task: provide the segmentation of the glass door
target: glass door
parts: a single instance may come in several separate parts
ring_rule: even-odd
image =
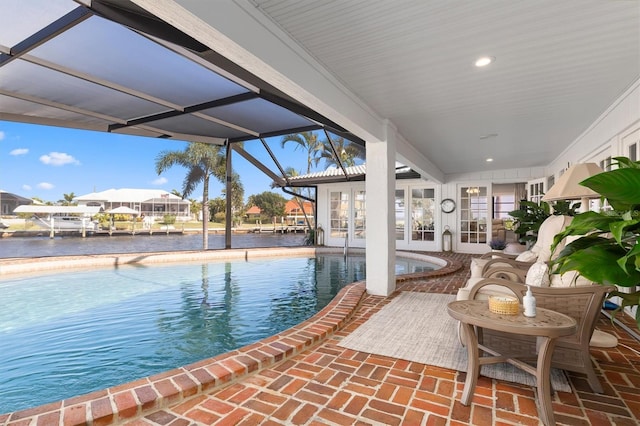
[[[365,239],[366,235],[365,229],[366,227],[366,214],[365,210],[366,200],[366,193],[363,189],[354,191],[353,224],[353,234],[352,238],[355,240],[361,240]]]
[[[348,229],[349,201],[349,193],[341,191],[332,191],[330,194],[330,228],[328,238],[347,238]]]
[[[411,212],[412,226],[411,241],[435,241],[434,227],[435,205],[435,190],[431,188],[411,188]]]
[[[405,240],[405,227],[406,219],[405,196],[405,189],[395,189],[395,232],[397,242]]]
[[[459,237],[458,241],[460,244],[481,245],[486,245],[488,242],[488,225],[487,221],[489,216],[488,189],[484,186],[462,186],[459,193],[460,201],[459,213],[460,211]]]

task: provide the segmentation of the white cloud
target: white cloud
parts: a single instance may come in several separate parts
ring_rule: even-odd
[[[54,188],[54,185],[50,183],[46,182],[42,182],[37,185],[37,187],[40,189],[49,190]]]
[[[57,166],[61,166],[67,164],[74,164],[79,165],[80,163],[79,161],[69,154],[56,152],[52,152],[47,155],[43,155],[40,157],[40,161],[45,164],[50,165]]]
[[[24,184],[23,186],[22,184],[22,189],[26,191],[31,191],[32,187],[30,185]]]
[[[164,177],[160,177],[152,181],[152,184],[155,185],[162,185],[167,183],[169,181]]]
[[[10,153],[10,155],[18,156],[19,155],[24,155],[28,153],[30,151],[26,148],[19,148],[12,150]],[[0,140],[2,139],[0,136]],[[0,133],[2,133],[1,131]]]
[[[4,139],[6,134],[5,133],[4,131],[0,131],[0,141]]]

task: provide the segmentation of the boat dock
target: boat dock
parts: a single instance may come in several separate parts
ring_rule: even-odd
[[[105,230],[87,231],[85,237],[92,237],[96,236],[103,237],[110,237],[138,235],[146,236],[161,235],[180,235],[186,232],[180,229],[164,230],[157,230],[140,229],[133,232],[130,230],[115,230],[111,231]],[[32,229],[30,230],[24,230],[4,231],[0,230],[0,238],[21,237],[41,237],[46,236],[51,237],[50,230],[38,229]],[[54,230],[54,237],[83,237],[82,232],[77,230]]]
[[[271,224],[266,226],[260,225],[253,228],[249,230],[249,232],[258,233],[307,233],[309,229],[307,226],[301,225],[275,225]]]
[[[137,229],[134,231],[130,230],[100,230],[96,231],[91,235],[96,236],[113,236],[136,235],[144,235],[148,236],[157,235],[175,235],[184,234],[184,230],[180,229],[168,229],[164,230],[158,229]]]

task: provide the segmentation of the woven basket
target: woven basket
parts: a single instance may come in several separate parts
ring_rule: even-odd
[[[494,313],[498,314],[509,315],[515,315],[519,313],[520,304],[517,298],[506,296],[489,296],[489,310]]]

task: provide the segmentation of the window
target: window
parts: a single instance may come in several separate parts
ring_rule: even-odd
[[[612,158],[613,157],[609,156],[599,162],[599,166],[605,171],[610,171],[612,168]]]
[[[638,159],[637,149],[639,143],[634,143],[628,146],[628,156],[631,161],[637,161]]]
[[[541,201],[546,189],[545,188],[544,179],[540,179],[528,182],[528,197],[529,201],[536,202],[534,203],[540,204]]]
[[[505,219],[510,217],[508,212],[515,210],[515,195],[511,194],[505,194],[501,195],[496,195],[494,198],[494,219]]]

